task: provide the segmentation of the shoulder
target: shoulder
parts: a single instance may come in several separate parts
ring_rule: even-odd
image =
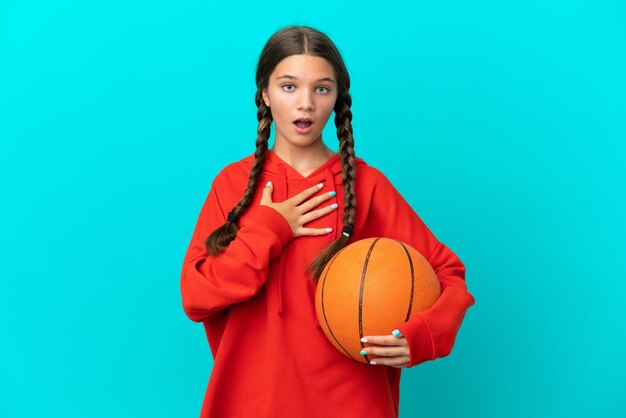
[[[378,168],[369,164],[362,160],[361,161],[359,161],[363,163],[357,164],[357,183],[360,182],[367,184],[370,187],[387,187],[391,184],[389,180],[385,174]]]
[[[239,160],[230,163],[223,167],[214,177],[213,184],[219,188],[226,187],[239,189],[242,184],[244,189],[248,182],[251,168],[254,160],[254,155],[249,155]]]
[[[226,213],[230,209],[234,207],[243,196],[248,186],[251,167],[253,159],[245,157],[237,161],[233,162],[226,165],[217,173],[213,179],[211,188],[215,194],[217,200]]]

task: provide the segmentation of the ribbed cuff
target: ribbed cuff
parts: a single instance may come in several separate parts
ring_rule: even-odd
[[[421,363],[435,359],[434,347],[434,343],[432,335],[425,320],[418,313],[408,321],[397,327],[406,339],[409,346],[410,356],[410,360],[407,367],[412,367]]]

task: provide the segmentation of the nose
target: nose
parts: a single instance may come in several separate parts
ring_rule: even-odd
[[[309,89],[301,89],[300,91],[301,93],[298,98],[298,110],[314,110],[314,102],[313,93],[308,90]]]

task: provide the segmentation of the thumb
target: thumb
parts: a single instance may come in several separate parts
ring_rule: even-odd
[[[272,197],[273,185],[271,181],[268,181],[263,191],[260,204],[264,204],[273,203]]]

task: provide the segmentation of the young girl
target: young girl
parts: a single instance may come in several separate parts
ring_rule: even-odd
[[[224,167],[216,176],[198,218],[183,264],[180,284],[183,308],[190,320],[203,323],[214,360],[214,364],[201,411],[201,417],[309,417],[398,417],[399,385],[402,368],[449,355],[467,309],[475,303],[465,284],[465,266],[451,250],[441,244],[384,175],[355,155],[351,121],[350,76],[336,47],[326,35],[308,26],[291,26],[271,35],[260,56],[256,73],[258,133],[255,153]],[[369,365],[349,359],[329,342],[317,321],[315,306],[316,283],[325,264],[338,250],[355,241],[370,237],[390,237],[411,245],[427,258],[440,280],[442,292],[435,304],[383,336],[365,336],[363,355],[381,355]],[[340,151],[335,153],[322,142],[322,130],[334,110]],[[275,124],[274,146],[268,150],[271,123]]]

